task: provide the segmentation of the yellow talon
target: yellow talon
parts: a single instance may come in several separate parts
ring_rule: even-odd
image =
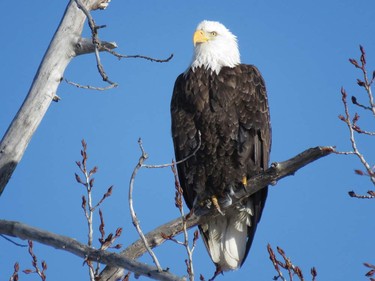
[[[211,197],[211,200],[213,205],[218,212],[222,215],[224,215],[224,214],[221,210],[220,205],[219,205],[217,197],[215,195]]]
[[[242,184],[245,186],[247,186],[247,178],[245,175],[242,180]]]

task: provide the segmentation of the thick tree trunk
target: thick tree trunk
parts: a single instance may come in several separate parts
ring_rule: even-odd
[[[47,50],[36,74],[27,96],[17,114],[7,130],[0,143],[0,196],[3,191],[17,165],[21,159],[34,133],[39,125],[56,93],[59,84],[63,77],[63,74],[70,60],[79,52],[81,35],[86,17],[84,13],[79,9],[75,1],[71,0],[67,7],[59,26]],[[100,4],[108,1],[98,0],[82,0],[83,5],[89,10],[100,8]]]

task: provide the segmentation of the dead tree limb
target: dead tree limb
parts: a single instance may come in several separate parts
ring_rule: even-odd
[[[27,96],[18,112],[7,130],[0,143],[0,196],[3,191],[16,167],[21,159],[34,133],[39,125],[54,97],[65,70],[72,58],[80,54],[87,53],[89,50],[87,41],[82,41],[81,36],[86,17],[84,13],[78,7],[75,1],[70,1],[58,28],[45,54],[33,81]],[[108,0],[82,0],[87,10],[102,9],[108,5]],[[112,43],[105,45],[109,48],[116,46]]]
[[[86,259],[114,266],[119,266],[133,272],[137,275],[145,276],[156,280],[175,281],[182,281],[183,279],[166,271],[159,272],[156,267],[150,266],[136,261],[112,252],[97,250],[81,243],[74,239],[29,226],[26,225],[19,222],[0,220],[0,231],[2,234],[29,240],[36,241],[45,245],[51,246],[57,249],[64,250],[83,258]]]
[[[292,175],[301,168],[323,157],[335,152],[334,147],[314,147],[306,150],[291,159],[281,162],[273,163],[269,169],[262,173],[249,179],[246,188],[237,190],[232,198],[234,203],[226,208],[231,207],[244,198],[253,194],[268,185],[273,185],[279,180],[287,176]],[[179,217],[153,230],[145,235],[148,245],[152,248],[156,247],[166,241],[164,237],[172,237],[182,232],[183,230],[183,223],[181,218]],[[213,216],[219,215],[216,210],[212,210],[205,208],[197,210],[192,214],[187,215],[186,220],[186,227],[191,228],[195,226],[199,223]],[[136,259],[143,255],[146,251],[143,241],[139,239],[123,251],[120,254],[132,259]],[[107,266],[102,272],[98,281],[115,281],[123,275],[123,269],[116,267]],[[226,207],[222,209],[225,211]]]

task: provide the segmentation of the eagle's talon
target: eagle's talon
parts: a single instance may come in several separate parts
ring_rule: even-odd
[[[242,183],[245,188],[247,185],[247,178],[245,175],[242,179]]]
[[[216,196],[212,196],[211,199],[211,201],[214,207],[220,214],[224,216],[225,215],[222,211],[219,204],[218,200]]]

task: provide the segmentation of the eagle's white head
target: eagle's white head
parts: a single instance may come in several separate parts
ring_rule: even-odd
[[[194,54],[192,62],[190,66],[193,71],[198,67],[204,67],[209,70],[214,71],[218,74],[223,66],[232,67],[240,64],[240,55],[236,36],[231,33],[225,26],[218,22],[204,20],[198,25],[193,37],[194,49]]]

